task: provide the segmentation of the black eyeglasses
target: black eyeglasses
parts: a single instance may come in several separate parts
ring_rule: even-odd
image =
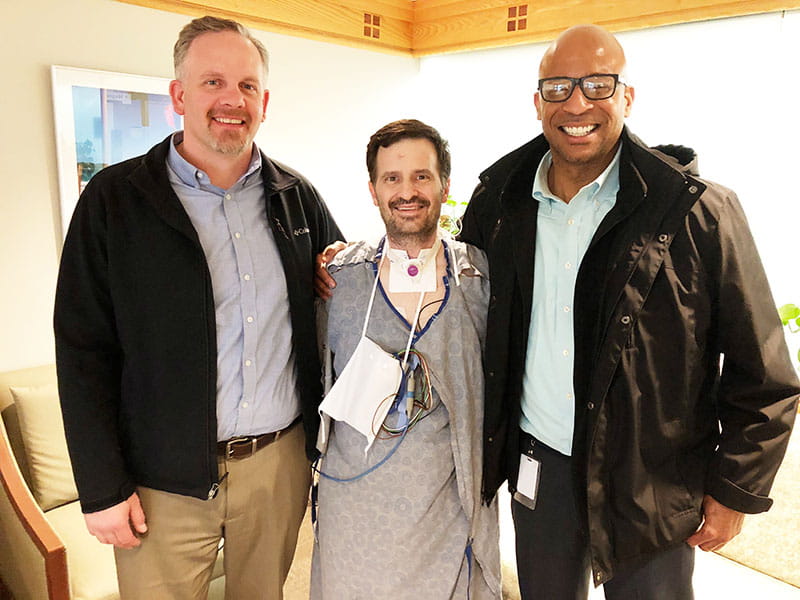
[[[614,95],[618,84],[627,85],[617,74],[592,74],[580,78],[560,77],[555,77],[540,79],[538,83],[539,96],[546,102],[565,102],[570,98],[576,87],[580,87],[583,94],[588,100],[602,100],[607,99]]]

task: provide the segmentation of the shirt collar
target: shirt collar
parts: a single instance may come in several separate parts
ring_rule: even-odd
[[[183,141],[184,131],[173,133],[167,158],[167,164],[183,184],[196,189],[213,187],[207,174],[190,163],[177,151],[177,146]],[[259,173],[262,165],[261,152],[253,141],[251,159],[247,170],[232,187],[239,185],[247,185],[250,181],[252,175]]]
[[[619,168],[622,145],[620,144],[614,157],[611,162],[597,178],[579,190],[578,195],[585,194],[589,200],[595,199],[599,201],[607,200],[614,202],[619,188]],[[548,184],[548,173],[552,163],[552,155],[549,149],[540,162],[535,175],[532,193],[533,197],[540,202],[562,202],[551,191]]]

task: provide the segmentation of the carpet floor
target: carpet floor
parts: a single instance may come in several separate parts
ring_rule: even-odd
[[[772,508],[766,513],[747,516],[741,534],[718,553],[727,558],[800,588],[800,433],[796,433],[791,439],[787,453],[770,495],[775,500]],[[307,513],[301,529],[294,561],[284,589],[286,600],[306,600],[308,596],[310,567],[313,544],[309,514]],[[517,598],[514,588],[516,575],[513,564],[504,564],[504,598]]]
[[[717,553],[739,563],[796,586],[800,588],[800,433],[794,432],[783,463],[774,483],[770,496],[775,502],[767,513],[746,516],[741,534]]]

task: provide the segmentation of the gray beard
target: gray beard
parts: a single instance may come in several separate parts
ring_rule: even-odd
[[[248,146],[247,142],[237,141],[221,142],[215,141],[212,146],[215,151],[221,154],[228,155],[234,155],[234,156],[242,154]]]
[[[426,227],[425,229],[413,232],[408,232],[397,229],[391,222],[386,224],[387,237],[393,242],[393,246],[403,247],[407,245],[421,245],[434,239],[437,229],[437,223],[433,223],[431,227]]]

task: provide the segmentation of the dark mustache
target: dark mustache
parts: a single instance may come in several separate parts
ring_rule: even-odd
[[[393,201],[389,203],[389,207],[393,209],[403,205],[412,204],[418,204],[423,207],[427,207],[430,206],[430,202],[427,200],[417,196],[415,196],[409,199],[400,199]]]

